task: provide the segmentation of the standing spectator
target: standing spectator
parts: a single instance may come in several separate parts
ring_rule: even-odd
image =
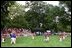
[[[51,31],[47,30],[44,34],[45,38],[45,41],[49,41],[50,36],[49,38],[50,34],[51,36]]]
[[[59,41],[62,41],[63,39],[63,33],[61,31],[59,34],[59,39],[60,37]]]

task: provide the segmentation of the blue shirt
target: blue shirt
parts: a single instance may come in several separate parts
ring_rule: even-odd
[[[12,34],[10,34],[11,39],[12,38],[16,38],[16,36],[13,32]]]

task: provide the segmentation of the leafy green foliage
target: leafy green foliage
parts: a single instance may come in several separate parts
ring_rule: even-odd
[[[14,1],[12,2],[11,0],[10,2],[8,1],[9,2],[5,1],[7,2],[2,3],[1,8],[2,6],[1,11],[1,16],[2,20],[1,18],[1,24],[2,28],[6,26],[7,27],[11,27],[24,28],[28,28],[34,30],[34,28],[40,28],[43,30],[49,29],[52,30],[56,31],[56,32],[61,30],[66,31],[71,31],[71,26],[70,28],[71,24],[71,16],[66,12],[64,7],[56,6],[51,5],[46,3],[42,1],[32,1],[28,2],[28,0],[25,5],[21,5],[17,3],[14,3]],[[58,18],[59,22],[56,23],[56,16],[59,16],[59,20]],[[27,11],[25,11],[26,8],[31,8]],[[40,23],[42,23],[42,26],[40,27]],[[69,4],[70,3],[66,3],[62,2],[65,4]],[[6,9],[5,7],[6,5]]]

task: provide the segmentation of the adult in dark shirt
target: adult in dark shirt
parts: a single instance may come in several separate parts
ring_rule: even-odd
[[[14,43],[15,45],[16,41],[16,36],[15,31],[12,31],[11,35],[10,33],[11,40],[11,44]]]

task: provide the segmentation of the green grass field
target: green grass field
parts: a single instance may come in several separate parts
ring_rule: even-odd
[[[17,38],[16,44],[12,45],[10,43],[10,38],[6,39],[7,40],[3,43],[1,43],[1,47],[71,47],[71,37],[67,37],[66,39],[61,42],[59,40],[58,36],[54,35],[50,36],[50,41],[49,42],[45,42],[44,39],[44,37],[42,36],[36,36],[34,40],[33,41],[31,37],[21,37]]]

